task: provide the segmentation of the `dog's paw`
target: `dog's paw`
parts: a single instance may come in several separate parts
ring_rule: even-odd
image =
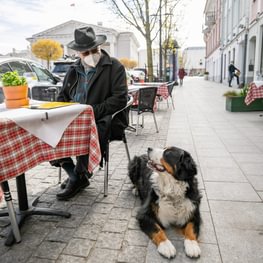
[[[167,238],[167,240],[160,243],[158,247],[158,252],[162,255],[167,258],[171,258],[175,257],[176,253],[176,250],[172,243]]]
[[[190,257],[195,257],[195,258],[200,256],[201,252],[201,250],[199,246],[197,241],[195,240],[193,240],[185,239],[184,243],[185,251],[186,255]]]

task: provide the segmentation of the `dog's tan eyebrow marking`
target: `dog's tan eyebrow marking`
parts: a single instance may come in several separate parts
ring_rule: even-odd
[[[161,163],[164,167],[167,172],[171,174],[173,174],[173,169],[162,157],[160,161]],[[176,165],[175,168],[176,170]]]
[[[158,230],[158,232],[156,232],[152,233],[151,238],[153,242],[154,243],[155,243],[158,247],[160,243],[166,241],[167,239],[167,237],[164,231],[156,224],[155,225]]]

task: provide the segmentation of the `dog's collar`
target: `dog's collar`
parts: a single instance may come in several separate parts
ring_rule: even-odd
[[[165,168],[164,166],[159,164],[155,164],[153,161],[149,160],[147,164],[149,168],[150,168],[159,172],[163,172],[167,170]]]

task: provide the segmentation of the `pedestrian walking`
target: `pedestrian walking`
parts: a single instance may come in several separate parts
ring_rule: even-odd
[[[234,61],[231,61],[231,62],[228,67],[229,77],[229,87],[232,87],[232,80],[235,76],[236,77],[237,83],[238,86],[239,84],[239,80],[240,70],[234,66]]]
[[[186,73],[183,67],[181,67],[178,72],[179,78],[179,83],[181,87],[183,84],[183,80],[186,74]]]

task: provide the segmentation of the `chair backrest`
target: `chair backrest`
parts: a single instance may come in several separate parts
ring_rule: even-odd
[[[57,87],[39,86],[34,86],[31,90],[31,96],[33,100],[48,101],[55,101],[58,94],[58,90]]]
[[[167,85],[168,92],[170,96],[172,96],[173,86],[174,88],[175,81],[171,81],[173,82],[169,82]]]
[[[146,88],[142,88],[139,90],[138,101],[138,112],[139,114],[145,112],[154,112],[154,107],[157,91],[157,87],[148,87]]]
[[[120,112],[121,112],[126,109],[130,107],[133,103],[134,100],[132,95],[128,95],[128,99],[127,104],[125,107],[120,110],[116,112],[112,115],[112,119]]]

